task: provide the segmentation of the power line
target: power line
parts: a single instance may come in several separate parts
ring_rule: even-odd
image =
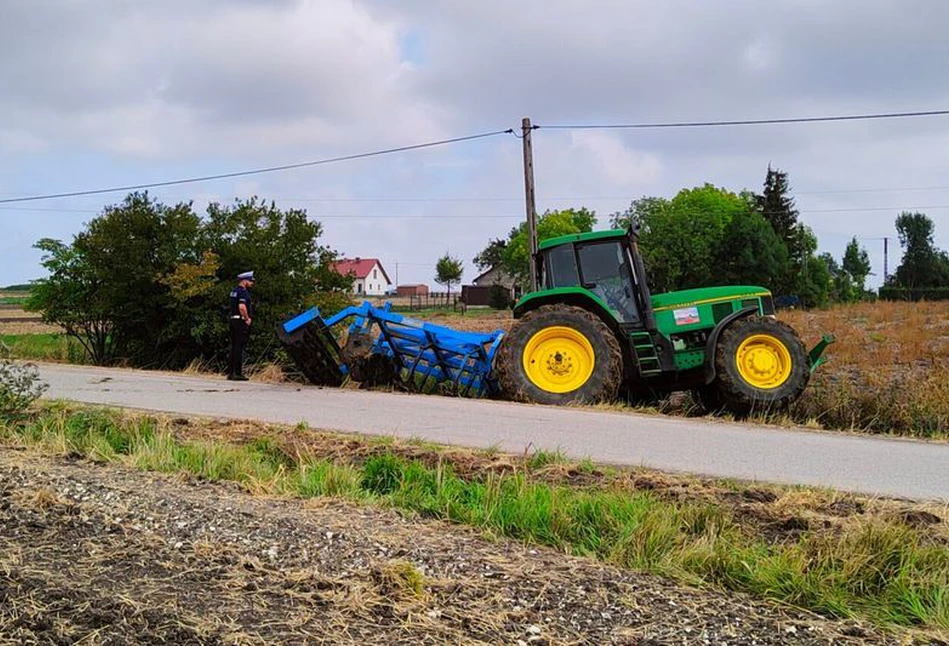
[[[438,219],[442,218],[455,219],[508,218],[524,218],[518,214],[447,214],[443,213],[431,214],[325,214],[308,213],[315,220],[330,218],[335,219]],[[889,212],[949,209],[949,205],[927,205],[920,206],[853,207],[822,209],[807,209],[799,210],[798,214],[817,214],[855,212]],[[0,211],[43,212],[58,213],[98,214],[102,211],[87,209],[69,209],[18,207],[0,207]],[[762,212],[767,215],[773,212]]]
[[[713,121],[671,122],[618,124],[581,124],[571,125],[565,124],[543,125],[534,125],[535,129],[560,129],[569,130],[592,129],[649,129],[736,126],[763,125],[802,123],[868,120],[949,115],[949,110],[885,113],[810,117],[765,119]]]
[[[0,204],[9,203],[18,203],[60,198],[85,196],[116,192],[122,192],[224,179],[276,172],[354,160],[469,141],[507,134],[513,134],[513,129],[507,129],[404,146],[356,154],[347,155],[324,159],[248,170],[157,182],[101,189],[84,190],[32,196],[0,199]]]
[[[929,186],[927,187],[900,187],[878,188],[835,189],[807,191],[789,191],[793,196],[800,195],[813,195],[828,194],[851,193],[868,193],[885,192],[918,191],[934,191],[949,190],[949,186]]]

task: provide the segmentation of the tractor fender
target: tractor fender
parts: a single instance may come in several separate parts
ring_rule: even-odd
[[[705,350],[704,373],[704,383],[707,385],[712,383],[716,379],[715,355],[719,338],[723,330],[735,321],[758,313],[758,305],[746,307],[732,313],[720,321],[715,327],[707,339]]]

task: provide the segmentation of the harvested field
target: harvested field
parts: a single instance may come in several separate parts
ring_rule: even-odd
[[[0,307],[0,335],[45,334],[58,333],[63,331],[57,326],[43,324],[37,312],[28,312],[17,306]]]
[[[278,642],[432,644],[520,643],[529,644],[840,644],[927,643],[926,638],[882,633],[855,621],[833,621],[737,595],[690,589],[665,580],[506,540],[485,540],[474,531],[384,510],[321,499],[304,504],[299,501],[246,495],[236,486],[131,470],[124,467],[3,449],[0,456],[0,639],[4,643],[273,643]]]
[[[807,339],[815,339],[822,331],[836,334],[837,342],[829,348],[830,362],[818,370],[801,400],[791,411],[796,421],[815,420],[824,427],[943,438],[949,431],[949,302],[879,302],[835,307],[830,310],[786,313],[781,316]]]
[[[4,305],[0,304],[0,333],[6,333],[2,326],[6,325],[26,323],[42,323],[41,317],[38,313],[25,311],[18,305]]]
[[[830,360],[815,373],[803,397],[791,410],[788,418],[773,420],[826,428],[925,437],[945,438],[949,431],[949,302],[879,302],[836,306],[826,310],[782,311],[778,317],[794,327],[809,347],[816,343],[823,333],[833,333],[838,340],[825,352]],[[495,316],[470,317],[447,315],[430,319],[434,322],[472,331],[490,331],[509,328],[514,321],[508,312],[500,312]],[[658,406],[664,412],[692,414],[695,408],[688,398],[674,397]]]

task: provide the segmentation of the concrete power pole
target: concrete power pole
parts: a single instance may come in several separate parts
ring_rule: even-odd
[[[526,212],[529,239],[530,261],[530,279],[531,291],[538,290],[536,267],[534,260],[537,249],[536,214],[532,148],[531,134],[533,129],[529,116],[522,119],[522,133],[524,165]]]

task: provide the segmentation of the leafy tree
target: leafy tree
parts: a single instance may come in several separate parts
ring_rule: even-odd
[[[307,305],[317,289],[339,290],[348,281],[328,268],[336,254],[317,243],[322,230],[318,223],[310,222],[302,210],[283,211],[254,199],[236,202],[230,207],[211,204],[204,219],[194,213],[189,203],[168,207],[144,194],[133,193],[119,206],[110,206],[68,245],[55,240],[42,240],[36,245],[46,252],[43,263],[50,275],[36,284],[28,306],[43,313],[44,320],[60,325],[81,342],[93,363],[102,364],[122,361],[141,367],[181,367],[197,357],[222,361],[227,350],[226,306],[228,293],[238,272],[254,269],[258,278],[255,293],[255,334],[251,334],[251,355],[266,358],[278,350],[271,331],[277,322]]]
[[[452,257],[447,253],[436,262],[436,272],[435,281],[446,286],[448,294],[446,298],[446,303],[450,298],[452,284],[460,281],[463,274],[463,267],[460,260]]]
[[[200,220],[186,203],[167,208],[144,194],[130,194],[119,206],[109,206],[80,233],[69,246],[54,240],[41,240],[36,246],[46,252],[43,263],[51,276],[38,282],[28,302],[28,307],[42,312],[44,320],[60,325],[82,344],[93,363],[102,364],[122,360],[135,365],[154,365],[155,361],[189,353],[191,345],[179,338],[169,340],[167,332],[175,327],[175,303],[161,277],[172,273],[179,263],[197,263],[200,257],[199,241]]]
[[[651,197],[643,196],[643,197],[633,201],[630,206],[626,211],[613,213],[610,218],[610,224],[613,229],[627,229],[633,221],[639,222],[641,226],[646,227],[654,220],[656,214],[669,206],[669,201],[660,197]]]
[[[870,275],[871,266],[868,253],[865,249],[860,246],[855,236],[847,245],[842,261],[841,269],[847,273],[856,291],[854,300],[862,299],[866,291],[865,286],[867,277]]]
[[[537,243],[554,237],[591,231],[596,221],[595,213],[584,208],[555,211],[547,211],[537,218]],[[525,287],[529,284],[530,270],[530,253],[526,221],[513,231],[502,256],[502,266],[506,273],[514,277],[518,284]]]
[[[841,264],[828,252],[819,254],[818,259],[823,262],[831,278],[831,286],[828,296],[828,300],[834,302],[851,302],[861,299],[861,294],[856,287],[850,274],[842,268]]]
[[[39,240],[34,247],[44,252],[42,264],[50,274],[48,278],[35,281],[25,309],[40,312],[44,322],[59,325],[71,337],[77,339],[92,362],[98,365],[108,363],[111,359],[111,339],[114,326],[111,316],[111,309],[104,295],[98,289],[100,281],[94,274],[83,248],[76,245],[68,246],[59,241],[47,238]]]
[[[768,222],[758,213],[750,209],[735,212],[725,229],[718,249],[714,263],[718,270],[715,280],[730,284],[748,284],[772,287],[776,277],[782,276],[787,272],[788,262],[788,254],[787,249]]]
[[[807,258],[797,282],[799,287],[797,293],[804,307],[825,307],[829,302],[832,283],[832,278],[826,264],[812,252]]]
[[[481,271],[485,271],[494,267],[501,265],[504,251],[509,241],[501,238],[497,238],[490,241],[486,247],[473,258],[474,265]]]
[[[481,270],[500,265],[504,272],[514,278],[519,285],[525,287],[529,284],[530,269],[528,233],[526,221],[511,229],[506,239],[494,239],[474,258],[474,262]],[[595,212],[584,208],[547,211],[537,217],[537,236],[538,242],[557,236],[591,231],[596,221]]]
[[[926,214],[903,212],[896,220],[896,227],[903,253],[902,261],[896,271],[894,279],[897,286],[909,288],[949,287],[949,258],[946,253],[936,249],[933,239],[934,233],[934,224]]]
[[[271,330],[289,315],[296,313],[313,302],[315,289],[320,292],[324,308],[328,301],[326,293],[335,294],[334,305],[341,300],[338,296],[352,286],[352,278],[338,275],[332,268],[337,256],[335,252],[318,243],[323,231],[321,224],[310,220],[303,209],[282,210],[255,197],[248,200],[236,200],[230,207],[212,203],[208,208],[205,226],[207,246],[220,257],[219,283],[208,297],[209,312],[217,306],[219,312],[227,303],[227,296],[239,272],[255,270],[256,286],[252,293],[255,309],[254,325],[247,356],[265,358],[277,348]],[[201,351],[205,354],[212,353],[212,346],[206,343]],[[225,350],[214,343],[215,353]],[[214,321],[223,323],[223,317],[217,316]]]
[[[691,189],[684,189],[670,200],[646,197],[633,201],[625,212],[612,214],[611,223],[614,227],[626,227],[633,218],[641,224],[641,246],[651,288],[657,292],[730,283],[742,265],[748,266],[750,259],[736,260],[731,266],[732,273],[726,276],[718,265],[722,259],[727,229],[737,215],[749,213],[747,198],[709,184]],[[731,233],[737,236],[742,228],[756,226],[751,220],[743,220]]]

